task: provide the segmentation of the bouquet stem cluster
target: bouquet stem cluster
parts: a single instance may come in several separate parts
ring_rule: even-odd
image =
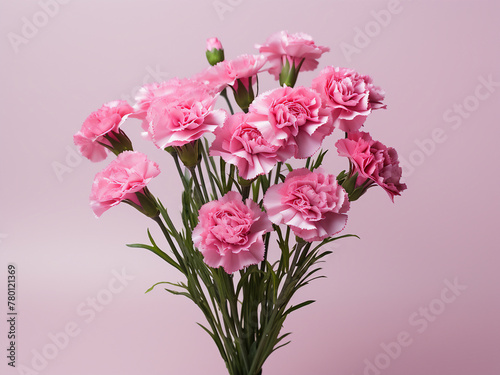
[[[295,86],[300,72],[317,69],[319,57],[330,49],[318,45],[305,33],[290,34],[284,31],[273,35],[262,45],[257,45],[260,54],[240,56],[232,60],[225,60],[224,48],[217,38],[207,40],[206,56],[211,66],[190,78],[172,80],[146,85],[139,92],[133,105],[120,101],[107,103],[88,117],[74,139],[82,154],[94,162],[104,160],[109,153],[116,155],[115,159],[94,178],[90,199],[96,217],[121,202],[127,203],[154,221],[163,232],[168,250],[161,247],[148,230],[149,244],[132,244],[127,246],[149,250],[181,273],[183,280],[178,282],[162,281],[152,286],[148,291],[159,285],[172,294],[184,296],[194,302],[203,313],[206,323],[200,325],[214,341],[231,375],[261,375],[263,365],[272,352],[288,344],[289,333],[281,332],[287,315],[315,301],[291,302],[298,290],[321,276],[320,262],[331,252],[325,245],[342,238],[356,236],[341,233],[346,226],[350,205],[374,186],[382,187],[392,200],[407,187],[400,182],[401,172],[396,151],[371,138],[369,133],[359,131],[373,110],[384,108],[384,92],[372,83],[372,78],[346,68],[326,67],[312,83],[311,87]],[[128,118],[140,119],[144,137],[168,154],[183,186],[181,220],[181,230],[175,225],[168,210],[146,185],[160,173],[159,165],[135,149],[122,127]],[[326,152],[324,144],[337,131],[344,136],[335,143],[339,155],[348,159],[348,168],[337,175],[329,174],[322,166]],[[263,93],[258,92],[259,74],[269,72],[280,83],[278,88]],[[214,108],[219,96],[226,101],[229,111]],[[228,94],[231,90],[240,112],[235,112]]]

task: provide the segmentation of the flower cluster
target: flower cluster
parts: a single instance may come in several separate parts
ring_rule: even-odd
[[[93,161],[102,161],[109,149],[119,156],[107,169],[97,175],[93,186],[91,200],[96,216],[123,200],[141,208],[137,195],[159,171],[157,164],[147,161],[144,155],[131,153],[132,144],[121,128],[126,117],[142,119],[143,135],[161,149],[165,149],[180,159],[192,171],[201,161],[201,140],[207,132],[215,135],[212,146],[203,152],[234,166],[243,188],[248,189],[262,178],[291,159],[311,159],[323,145],[324,140],[337,129],[346,133],[346,137],[337,141],[338,154],[350,160],[350,169],[336,176],[314,168],[294,170],[262,191],[263,199],[260,203],[244,197],[247,203],[235,192],[225,192],[223,198],[207,202],[199,210],[198,224],[193,232],[193,242],[203,254],[208,265],[215,268],[221,266],[229,273],[264,260],[263,234],[270,231],[269,220],[275,224],[288,226],[296,235],[306,241],[320,241],[333,236],[345,227],[349,202],[358,199],[370,186],[379,185],[393,198],[407,187],[400,182],[401,172],[396,151],[371,138],[369,133],[359,131],[373,110],[383,108],[384,91],[373,84],[372,78],[347,68],[328,66],[313,81],[311,87],[294,86],[300,71],[310,71],[317,68],[319,59],[329,48],[317,45],[308,34],[281,31],[269,37],[265,43],[255,46],[261,54],[241,56],[225,61],[223,46],[216,37],[207,40],[207,58],[212,66],[190,78],[170,80],[146,85],[139,91],[132,106],[122,101],[110,102],[89,116],[75,137],[75,141],[83,155]],[[260,94],[254,95],[259,75],[267,71],[284,86]],[[244,112],[233,113],[226,88],[233,90],[235,100]],[[232,113],[214,108],[219,96],[225,97]],[[198,192],[192,198],[201,201],[208,196]]]
[[[325,244],[349,235],[338,235],[346,227],[350,206],[372,187],[380,186],[392,199],[406,189],[396,150],[374,139],[363,127],[374,110],[386,108],[384,91],[373,83],[373,79],[348,68],[326,66],[309,86],[296,84],[302,71],[313,71],[318,67],[320,58],[330,48],[317,45],[308,34],[281,32],[271,35],[263,44],[256,45],[259,54],[246,54],[227,60],[221,42],[216,38],[208,39],[205,53],[210,66],[188,78],[176,78],[143,86],[138,92],[133,103],[115,101],[105,104],[86,119],[73,139],[83,156],[94,162],[101,162],[111,152],[117,157],[95,177],[90,196],[91,207],[97,217],[121,201],[135,208],[158,224],[170,248],[170,254],[161,250],[148,230],[151,245],[129,245],[150,250],[187,277],[187,283],[170,284],[182,289],[170,292],[187,296],[201,308],[209,323],[208,331],[217,344],[231,374],[259,374],[264,361],[284,336],[278,336],[289,310],[285,308],[295,292],[310,281],[318,268],[313,268],[328,251],[321,250]],[[160,172],[158,164],[134,149],[124,129],[126,119],[139,119],[143,136],[170,157],[183,185],[181,218],[183,229],[178,231],[167,210],[147,186]],[[336,146],[339,156],[348,158],[348,167],[336,175],[329,172],[323,162],[327,149]],[[278,87],[259,94],[259,78],[268,73],[280,82]],[[272,265],[267,259],[270,252],[280,259]],[[229,110],[220,109],[217,102],[223,98]],[[234,103],[242,110],[235,113]]]

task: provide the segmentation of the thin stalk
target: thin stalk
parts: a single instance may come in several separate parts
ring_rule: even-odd
[[[185,178],[184,174],[180,165],[179,160],[177,153],[173,153],[172,155],[174,159],[175,164],[179,175],[181,179],[185,190],[188,190],[188,184]]]
[[[282,162],[278,162],[277,165],[276,174],[274,182],[275,185],[278,184],[281,171],[282,166]]]
[[[210,164],[207,153],[203,144],[200,144],[202,155],[208,175],[214,198],[215,199],[219,198],[218,197],[214,181],[214,178],[210,172],[211,172]],[[216,173],[216,171],[213,172]]]
[[[203,172],[201,168],[201,163],[198,163],[197,167],[198,169],[198,174],[200,175],[201,183],[205,200],[205,202],[206,202],[210,201],[209,196],[207,191],[206,186],[204,179]]]
[[[311,157],[308,157],[306,161],[306,163],[305,167],[308,169],[309,169],[311,161]]]
[[[185,275],[187,273],[185,264],[184,263],[184,258],[181,256],[172,240],[172,239],[168,230],[159,216],[157,216],[152,218],[159,226],[163,233],[167,241],[179,264],[182,269],[182,271]]]
[[[195,188],[195,198],[196,196],[199,202],[199,206],[198,208],[202,206],[204,203],[203,195],[196,173],[195,167],[191,167],[193,168],[189,168],[192,177],[194,182]]]
[[[220,159],[220,172],[221,182],[223,190],[221,193],[223,195],[226,191],[226,163],[222,157]]]
[[[229,177],[228,180],[228,184],[227,184],[225,193],[226,193],[231,190],[233,183],[235,182],[234,177],[235,170],[235,166],[231,164],[230,167]]]
[[[270,237],[271,233],[269,232],[265,234],[265,238],[264,242],[265,246],[264,258],[262,262],[261,263],[261,271],[265,272],[265,270],[267,262],[268,246],[269,248]]]
[[[226,88],[223,88],[225,89],[221,92],[221,96],[225,99],[227,103],[231,114],[234,115],[234,111],[232,106],[228,97]]]
[[[244,185],[240,188],[242,188],[242,196],[244,202],[249,196],[250,191],[251,187],[251,184],[247,185]]]

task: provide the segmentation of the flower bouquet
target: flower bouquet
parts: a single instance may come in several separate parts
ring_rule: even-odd
[[[90,195],[91,208],[97,217],[121,202],[131,206],[157,223],[165,238],[165,244],[155,240],[148,229],[149,244],[132,244],[127,246],[151,251],[181,273],[182,281],[156,283],[151,289],[161,283],[168,292],[186,297],[199,307],[206,320],[201,326],[214,341],[231,375],[261,375],[264,362],[272,352],[289,343],[288,334],[281,331],[289,313],[311,304],[312,300],[290,304],[297,291],[319,277],[320,263],[331,251],[324,248],[327,244],[353,234],[341,234],[346,225],[350,205],[374,186],[381,186],[392,200],[405,189],[396,151],[371,138],[369,133],[360,131],[372,111],[383,108],[384,92],[368,77],[348,68],[326,67],[309,87],[295,86],[299,72],[316,70],[320,56],[330,49],[317,45],[306,33],[290,34],[284,31],[272,35],[263,45],[257,45],[259,55],[245,55],[226,61],[222,45],[217,38],[208,39],[206,55],[211,67],[187,79],[175,79],[146,85],[139,91],[132,106],[124,101],[114,101],[106,104],[87,118],[74,140],[82,155],[95,162],[103,160],[111,153],[117,157],[95,177]],[[134,149],[122,126],[129,117],[142,121],[143,135],[162,150],[177,171],[183,187],[180,224],[175,224],[168,209],[148,188],[148,183],[160,173],[159,165]],[[329,145],[326,140],[332,133],[342,135],[334,144],[339,156],[347,158],[348,167],[335,176],[321,167]],[[278,88],[259,94],[259,74],[269,72],[280,83]],[[216,100],[224,98],[229,111],[215,108]],[[232,111],[234,103],[240,108],[239,112]]]

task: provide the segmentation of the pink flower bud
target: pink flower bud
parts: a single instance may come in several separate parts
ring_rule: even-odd
[[[223,48],[221,43],[218,38],[214,37],[207,39],[207,51],[211,51],[214,49],[222,50]]]

